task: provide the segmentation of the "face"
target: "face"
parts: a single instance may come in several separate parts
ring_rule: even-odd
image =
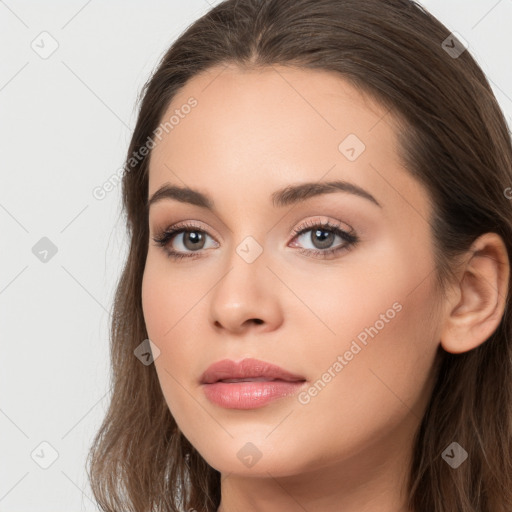
[[[278,67],[246,72],[233,67],[217,67],[191,80],[174,99],[161,122],[176,114],[172,129],[164,130],[150,157],[148,199],[164,186],[189,187],[209,197],[210,208],[165,194],[154,200],[149,213],[150,238],[142,290],[143,311],[149,337],[160,352],[154,362],[163,394],[181,431],[211,466],[224,473],[289,476],[335,464],[367,465],[371,467],[393,454],[403,454],[420,420],[431,391],[432,368],[439,343],[438,323],[433,314],[440,298],[435,294],[433,250],[429,223],[431,208],[426,190],[409,175],[399,160],[395,126],[387,109],[365,97],[336,74]],[[303,379],[289,393],[244,409],[210,401],[200,378],[209,365],[223,359],[239,360],[253,358],[272,363]],[[287,187],[341,181],[353,185],[298,195],[277,193]],[[154,240],[176,229],[161,246]],[[195,107],[185,107],[192,96]]]

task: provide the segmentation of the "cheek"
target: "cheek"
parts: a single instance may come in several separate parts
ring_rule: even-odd
[[[204,292],[199,284],[201,281],[196,272],[181,272],[173,269],[173,264],[157,252],[150,253],[159,249],[150,249],[143,276],[142,285],[142,307],[145,321],[149,336],[153,336],[154,340],[162,342],[167,339],[172,339],[176,330],[184,324],[189,323],[189,315]]]
[[[435,301],[433,275],[428,264],[416,263],[415,258],[407,258],[405,254],[395,254],[395,264],[382,269],[373,282],[373,286],[360,287],[354,286],[351,300],[343,299],[344,311],[337,326],[338,332],[347,332],[338,338],[340,342],[336,347],[336,353],[346,355],[347,364],[339,374],[344,376],[332,387],[332,401],[336,395],[343,400],[349,410],[358,410],[369,419],[370,415],[378,423],[380,417],[382,427],[387,418],[402,418],[411,412],[418,417],[422,416],[430,390],[429,380],[438,346],[436,318],[431,315]],[[324,407],[328,407],[329,399],[326,395]],[[366,412],[361,408],[361,404],[365,404]],[[338,418],[342,422],[342,413]]]
[[[402,310],[386,315],[389,302],[367,301],[364,308],[375,313],[352,317],[351,328],[353,335],[341,338],[330,351],[324,350],[322,354],[315,363],[321,369],[313,386],[310,402],[304,406],[313,420],[329,439],[337,439],[336,449],[340,458],[363,449],[371,443],[381,440],[407,422],[415,428],[419,425],[432,390],[430,379],[438,344],[434,336],[432,326],[425,325],[424,313],[428,300],[419,291],[417,297],[398,295]],[[326,449],[323,442],[319,440],[316,448],[320,451]],[[327,374],[328,370],[335,374],[334,379]],[[378,318],[382,312],[387,321]],[[404,444],[409,440],[403,438]]]
[[[166,312],[172,313],[172,294],[167,293],[169,283],[162,273],[161,269],[151,261],[150,256],[148,256],[142,282],[142,305],[143,313],[149,337],[156,340],[170,327],[170,319]]]
[[[350,433],[355,437],[369,436],[395,426],[408,415],[421,417],[431,390],[429,380],[438,346],[436,318],[431,314],[436,301],[431,261],[426,257],[420,261],[406,245],[386,243],[374,248],[371,255],[360,254],[349,269],[348,260],[337,288],[331,282],[316,280],[315,290],[309,294],[311,308],[328,325],[329,330],[313,317],[311,321],[302,323],[302,353],[299,357],[309,365],[313,385],[304,397],[304,409],[311,413],[309,423],[319,422],[335,439]]]
[[[386,382],[395,383],[395,392],[401,391],[406,395],[412,384],[421,378],[421,372],[427,373],[439,343],[435,338],[437,320],[431,315],[433,306],[437,299],[434,294],[433,262],[429,260],[428,245],[423,239],[422,244],[414,246],[403,239],[402,244],[399,240],[383,242],[366,259],[363,254],[358,261],[359,271],[344,279],[345,290],[340,291],[333,307],[338,310],[338,320],[334,330],[339,334],[336,348],[339,353],[346,353],[351,360],[350,365],[363,367],[360,374],[367,384],[373,379],[384,390]],[[423,247],[426,253],[421,255],[416,247]],[[361,348],[357,354],[350,354],[358,350],[357,345]],[[384,382],[379,382],[380,371]]]
[[[155,366],[162,383],[172,384],[173,380],[170,376],[175,374],[176,361],[185,363],[186,355],[182,348],[187,347],[188,343],[171,343],[179,331],[187,322],[184,308],[189,302],[188,295],[190,287],[181,286],[173,280],[168,268],[161,264],[157,258],[152,259],[148,257],[142,283],[142,306],[145,323],[149,339],[160,349],[160,355],[155,360]]]
[[[155,258],[156,262],[148,260],[143,277],[142,288],[142,306],[146,328],[151,341],[157,345],[160,350],[160,356],[154,361],[157,369],[165,368],[169,371],[174,371],[177,362],[182,363],[187,356],[186,348],[191,346],[190,317],[193,313],[194,305],[198,300],[198,291],[195,287],[179,282],[169,267]]]
[[[205,300],[201,300],[210,285],[196,273],[174,271],[167,260],[157,255],[148,256],[142,283],[142,308],[149,339],[159,348],[160,353],[154,362],[162,390],[170,410],[176,419],[181,418],[181,410],[190,406],[190,395],[183,389],[189,389],[196,376],[191,371],[198,366],[197,359],[202,350],[197,344],[199,339],[205,339],[199,334],[198,316],[204,319],[207,314]]]
[[[401,360],[419,359],[426,354],[431,354],[433,347],[427,344],[432,338],[435,319],[428,321],[434,300],[433,277],[428,241],[424,232],[416,244],[409,243],[411,238],[399,233],[392,237],[382,237],[344,258],[337,269],[319,267],[315,272],[305,268],[286,271],[285,280],[309,310],[299,318],[289,320],[300,324],[301,340],[293,346],[299,360],[309,363],[317,372],[333,363],[338,355],[347,353],[347,359],[360,361],[367,368],[370,362],[378,366],[394,361],[399,365]]]

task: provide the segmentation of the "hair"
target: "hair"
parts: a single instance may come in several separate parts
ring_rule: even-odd
[[[116,289],[110,333],[111,376],[112,392],[109,407],[88,454],[88,474],[94,496],[103,511],[131,511],[136,512],[194,510],[212,512],[219,506],[221,477],[201,456],[180,431],[164,399],[154,365],[143,365],[134,355],[135,348],[148,337],[142,310],[141,287],[148,248],[149,229],[147,208],[149,155],[134,160],[158,127],[173,98],[191,78],[217,65],[234,65],[244,71],[276,65],[334,72],[388,109],[397,122],[398,150],[407,171],[423,185],[434,208],[430,222],[434,250],[436,283],[442,293],[455,278],[456,263],[479,235],[492,231],[501,236],[512,260],[512,203],[505,192],[512,184],[512,149],[509,128],[486,77],[467,49],[457,57],[447,52],[442,44],[452,33],[423,7],[411,0],[226,0],[214,7],[187,28],[167,50],[140,92],[138,117],[126,157],[122,186],[122,203],[129,240],[129,252]],[[406,490],[409,508],[415,512],[504,512],[512,510],[512,314],[509,279],[504,313],[496,330],[484,343],[466,353],[452,354],[439,347],[433,391],[416,434]],[[470,454],[467,460],[455,470],[442,459],[442,452],[455,440]]]

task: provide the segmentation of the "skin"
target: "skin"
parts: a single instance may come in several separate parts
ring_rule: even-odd
[[[156,144],[150,157],[148,198],[163,184],[186,185],[212,195],[216,212],[174,200],[163,200],[151,206],[149,217],[150,238],[142,290],[143,310],[149,337],[161,352],[154,362],[165,399],[181,431],[222,478],[220,512],[292,510],[362,512],[406,512],[404,487],[412,452],[412,440],[431,394],[433,370],[438,347],[458,354],[484,343],[498,325],[503,314],[509,266],[505,245],[496,234],[480,236],[462,263],[459,279],[443,300],[435,288],[433,248],[428,224],[432,206],[426,190],[409,175],[398,158],[395,125],[386,108],[365,97],[337,74],[275,66],[251,72],[221,65],[191,79],[174,99],[163,119],[167,119],[193,95],[199,104]],[[396,302],[402,306],[359,351],[306,405],[295,397],[284,397],[253,411],[225,409],[207,401],[199,383],[200,375],[210,364],[221,359],[253,357],[268,361],[304,377],[312,387],[365,329],[375,325]],[[344,191],[321,195],[284,208],[275,208],[269,198],[275,190],[293,184],[343,179],[365,188],[383,207]],[[193,221],[207,234],[201,257],[173,261],[152,238],[181,221]],[[299,253],[298,248],[322,250],[314,229],[294,239],[293,229],[307,222],[328,220],[356,233],[360,242],[327,258]],[[352,162],[337,147],[348,134],[356,134],[367,148]],[[250,264],[235,251],[248,235],[254,238],[264,251]],[[258,448],[262,457],[250,468],[236,456],[250,442]],[[185,246],[183,233],[169,242],[176,251],[194,253],[193,245]],[[329,248],[346,243],[336,235]]]

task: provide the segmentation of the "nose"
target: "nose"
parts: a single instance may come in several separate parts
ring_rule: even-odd
[[[279,281],[274,274],[267,266],[267,260],[263,253],[254,261],[249,263],[235,252],[228,262],[228,269],[213,288],[210,299],[210,321],[216,330],[223,330],[235,334],[242,334],[251,329],[261,332],[267,332],[278,328],[283,321],[282,306],[279,297],[280,290]]]

